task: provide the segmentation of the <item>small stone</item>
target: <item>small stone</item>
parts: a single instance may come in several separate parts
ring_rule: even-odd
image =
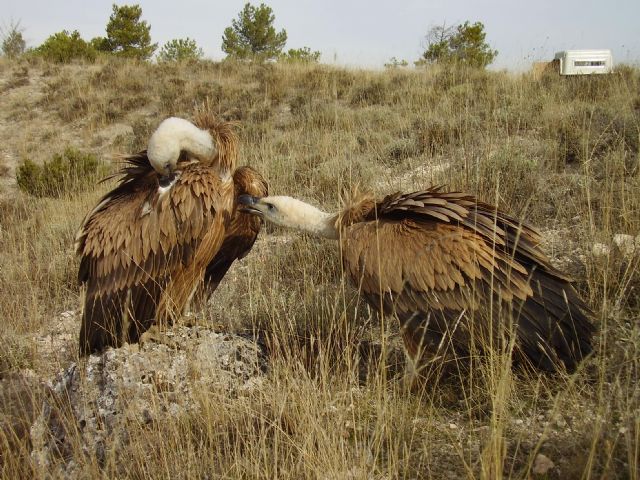
[[[636,237],[626,234],[615,234],[613,238],[613,242],[616,246],[619,251],[626,257],[632,257],[635,253],[640,252],[640,236]]]
[[[555,463],[543,454],[537,454],[533,464],[532,471],[535,475],[546,475],[551,469],[555,467]]]
[[[524,421],[521,419],[516,419],[514,422],[515,425],[523,425]]]
[[[449,428],[453,430],[458,428],[458,426],[456,424],[452,423],[450,423],[449,426]]]
[[[592,246],[592,252],[593,256],[598,257],[605,257],[609,255],[610,253],[610,248],[606,245],[602,243],[594,243]]]

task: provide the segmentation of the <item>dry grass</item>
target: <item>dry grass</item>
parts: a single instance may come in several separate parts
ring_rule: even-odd
[[[540,377],[530,372],[512,372],[508,355],[499,353],[475,362],[469,376],[421,386],[400,374],[412,369],[400,356],[394,319],[379,320],[343,281],[335,244],[308,238],[291,238],[269,228],[247,260],[234,267],[204,316],[232,331],[260,330],[271,345],[272,365],[265,383],[244,398],[227,398],[203,391],[201,412],[152,426],[130,425],[130,446],[110,451],[102,468],[89,459],[78,467],[85,476],[176,478],[530,478],[533,461],[540,451],[557,463],[547,478],[638,478],[640,474],[640,395],[637,385],[640,366],[640,258],[623,258],[615,252],[603,259],[591,255],[593,242],[610,243],[614,233],[640,234],[640,71],[627,67],[608,77],[568,79],[458,70],[366,72],[315,66],[246,65],[206,62],[184,65],[151,65],[117,61],[86,66],[15,65],[2,62],[3,122],[12,117],[13,130],[4,134],[2,150],[45,162],[65,142],[104,155],[141,148],[159,120],[169,114],[190,117],[194,105],[208,96],[224,118],[241,120],[241,161],[260,169],[269,180],[271,192],[304,197],[327,209],[335,208],[342,188],[356,184],[380,194],[440,184],[471,191],[547,231],[548,250],[561,265],[572,265],[579,289],[593,307],[599,331],[596,354],[573,376]],[[86,211],[109,186],[102,185],[96,190],[53,200],[30,198],[6,190],[0,209],[0,310],[3,328],[0,340],[0,380],[26,367],[47,378],[74,359],[71,350],[44,359],[32,340],[50,329],[59,312],[80,307],[72,236]],[[0,445],[1,474],[8,479],[29,475],[34,465],[10,440],[13,424],[4,422]]]

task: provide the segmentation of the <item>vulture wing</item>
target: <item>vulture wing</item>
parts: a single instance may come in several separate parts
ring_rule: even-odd
[[[155,320],[169,319],[180,310],[192,292],[198,266],[203,269],[215,254],[222,241],[233,197],[232,187],[225,195],[225,186],[214,169],[196,164],[186,166],[171,187],[159,188],[157,177],[144,152],[128,158],[119,185],[105,196],[98,205],[86,218],[77,236],[76,250],[81,257],[78,281],[86,284],[85,305],[80,335],[80,353],[86,354],[100,350],[108,346],[118,346],[124,341],[135,341]]]
[[[207,267],[205,273],[205,295],[211,295],[217,288],[220,282],[235,260],[242,259],[248,254],[256,240],[262,225],[262,220],[254,215],[240,212],[236,209],[226,233],[223,243],[215,257]],[[236,197],[243,194],[247,194],[257,197],[263,197],[268,195],[268,186],[261,174],[249,166],[241,166],[234,173],[234,184]]]
[[[207,291],[207,295],[211,295],[215,291],[234,261],[244,258],[248,254],[256,240],[262,225],[262,220],[253,215],[242,213],[236,211],[233,217],[221,247],[216,255],[206,268],[205,273],[205,287]]]
[[[408,349],[414,357],[445,345],[465,355],[473,338],[488,342],[507,337],[510,331],[516,331],[516,348],[539,367],[554,371],[560,361],[570,370],[591,350],[590,339],[593,329],[587,317],[589,310],[564,275],[552,267],[539,247],[540,236],[529,227],[469,195],[460,193],[444,193],[432,189],[404,195],[394,194],[379,202],[363,221],[354,223],[343,230],[342,246],[345,269],[373,306],[399,317]]]

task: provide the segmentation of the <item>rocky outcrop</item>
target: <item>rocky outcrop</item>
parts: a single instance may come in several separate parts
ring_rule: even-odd
[[[60,374],[52,386],[53,394],[45,401],[43,412],[31,428],[32,456],[38,466],[48,473],[64,476],[73,476],[78,465],[87,462],[101,464],[105,458],[105,449],[127,445],[127,424],[149,424],[177,417],[199,409],[199,396],[213,391],[231,396],[239,396],[249,392],[262,381],[266,366],[261,350],[254,342],[236,335],[220,334],[205,327],[190,327],[177,327],[165,333],[169,341],[165,343],[148,342],[143,345],[126,345],[118,349],[110,349],[100,355],[94,355],[73,364]]]

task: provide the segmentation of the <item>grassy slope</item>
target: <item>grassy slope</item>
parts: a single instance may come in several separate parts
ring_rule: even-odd
[[[75,281],[77,265],[72,249],[74,232],[86,211],[109,186],[70,194],[61,199],[34,199],[14,192],[10,178],[19,159],[47,160],[70,144],[107,156],[140,149],[162,116],[189,116],[194,104],[210,96],[222,116],[242,122],[242,162],[258,167],[269,180],[271,192],[301,196],[329,210],[336,207],[341,189],[357,184],[381,194],[439,184],[468,190],[529,221],[545,232],[547,251],[577,278],[577,286],[593,307],[600,330],[597,355],[575,376],[550,378],[511,373],[507,357],[495,355],[481,363],[465,380],[420,388],[373,360],[366,376],[360,360],[366,345],[391,356],[398,351],[394,322],[380,322],[342,281],[335,245],[270,229],[243,264],[236,266],[203,315],[214,324],[235,331],[258,328],[275,334],[273,366],[264,385],[244,399],[216,398],[215,392],[203,392],[201,414],[150,428],[131,425],[132,448],[112,454],[103,472],[107,476],[202,477],[204,473],[229,478],[462,478],[527,478],[537,452],[550,456],[563,478],[638,478],[640,463],[640,402],[637,384],[640,361],[640,276],[638,260],[591,256],[593,242],[609,244],[614,233],[640,233],[640,71],[625,68],[609,77],[575,79],[467,71],[348,71],[319,66],[205,64],[156,66],[121,62],[66,66],[13,64],[0,63],[3,172],[0,241],[0,313],[3,327],[0,342],[0,377],[26,367],[45,377],[73,361],[73,337],[66,350],[44,357],[34,338],[57,328],[60,311],[79,308],[79,289]],[[0,441],[2,473],[8,478],[33,468],[28,461]],[[89,462],[81,467],[90,475],[97,467]]]

